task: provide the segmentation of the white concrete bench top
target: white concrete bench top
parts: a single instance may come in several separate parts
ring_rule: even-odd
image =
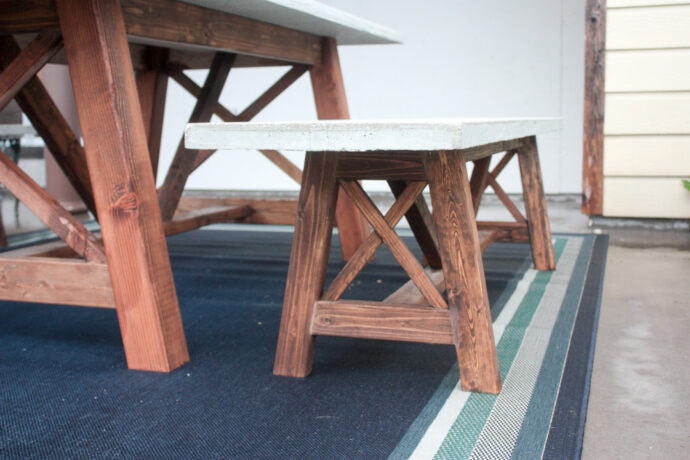
[[[553,118],[534,119],[442,119],[408,120],[324,120],[305,122],[264,122],[200,123],[187,125],[185,132],[185,147],[195,149],[248,150],[337,151],[347,152],[396,150],[405,151],[457,150],[547,133],[559,129],[560,120]]]
[[[403,38],[398,32],[351,14],[313,0],[181,0],[184,2],[257,20],[321,36],[335,37],[339,45],[379,44],[400,43]]]

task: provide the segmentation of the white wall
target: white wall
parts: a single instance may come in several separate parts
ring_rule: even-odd
[[[403,32],[405,39],[402,45],[341,47],[340,54],[351,115],[355,118],[393,117],[532,116],[550,116],[563,118],[563,130],[559,133],[539,138],[546,191],[550,193],[581,193],[584,32],[584,0],[429,0],[323,0],[323,2]],[[191,177],[187,186],[192,189],[296,190],[297,186],[258,154],[227,152],[217,155]],[[243,108],[280,75],[276,70],[233,70],[221,101],[235,111]],[[312,119],[316,117],[308,79],[305,75],[257,119]],[[171,82],[161,160],[162,166],[167,168],[194,101]],[[503,185],[510,192],[520,191],[516,168],[505,172]],[[202,81],[204,74],[197,71],[193,76]],[[295,161],[301,165],[301,156],[295,155]]]

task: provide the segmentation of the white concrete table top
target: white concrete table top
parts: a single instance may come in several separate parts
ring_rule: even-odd
[[[381,44],[398,43],[402,42],[402,36],[394,30],[313,0],[181,0],[181,1],[199,6],[253,19],[321,36],[335,37],[339,45]]]
[[[384,120],[323,120],[303,122],[249,122],[188,124],[185,130],[185,147],[196,149],[246,150],[327,151],[343,151],[347,152],[396,150],[402,151],[457,150],[537,135],[559,130],[560,120],[555,118],[511,119],[438,119]]]

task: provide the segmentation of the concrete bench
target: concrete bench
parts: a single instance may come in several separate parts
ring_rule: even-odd
[[[499,393],[501,385],[481,252],[494,241],[519,241],[531,243],[534,266],[542,271],[556,268],[537,152],[536,135],[558,129],[558,119],[450,120],[332,121],[264,123],[189,124],[186,130],[186,143],[189,148],[232,150],[257,149],[306,150],[304,171],[274,369],[276,375],[303,377],[311,372],[316,335],[326,335],[455,345],[463,390]],[[374,229],[329,286],[324,286],[338,188],[345,191]],[[382,243],[387,246],[412,280],[396,292],[379,302],[343,299],[343,294]],[[518,158],[524,193],[525,217],[495,180],[512,158]],[[490,185],[514,217],[516,222],[477,222],[476,213],[484,190]],[[384,216],[359,184],[362,179],[387,180],[397,200]],[[393,228],[405,216],[424,255],[426,268],[415,258]],[[429,185],[433,214],[421,192]],[[504,152],[503,157],[490,169],[491,155]],[[466,161],[475,162],[471,178],[468,174]]]

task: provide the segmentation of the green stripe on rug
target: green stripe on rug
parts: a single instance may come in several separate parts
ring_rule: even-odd
[[[557,319],[552,332],[536,385],[539,392],[539,398],[531,398],[518,439],[515,444],[511,457],[517,459],[528,458],[541,458],[548,435],[554,408],[559,391],[573,329],[584,287],[584,281],[592,255],[593,239],[585,239],[576,263]]]
[[[422,438],[429,430],[433,422],[439,423],[440,419],[444,419],[444,413],[455,407],[462,407],[470,393],[455,391],[459,381],[456,363],[450,370],[417,418],[412,424],[394,451],[390,454],[389,459],[407,459],[417,446]],[[512,315],[519,305],[520,301],[528,291],[536,273],[534,270],[529,270],[532,264],[531,258],[526,258],[516,272],[516,276],[506,284],[506,287],[491,307],[496,340],[498,340],[505,327],[499,327],[501,315]],[[458,414],[448,413],[448,417],[456,418]],[[442,438],[437,444],[441,444]]]
[[[523,417],[530,408],[530,400],[540,373],[542,360],[532,363],[534,354],[545,357],[554,323],[561,323],[560,307],[565,297],[568,286],[581,286],[577,276],[572,280],[574,272],[581,272],[582,255],[591,253],[589,243],[583,252],[583,237],[556,238],[554,247],[558,261],[558,270],[554,272],[541,272],[527,270],[520,281],[515,282],[510,292],[506,291],[496,303],[501,302],[500,308],[504,310],[494,323],[494,327],[504,388],[499,396],[465,393],[457,387],[457,368],[452,369],[427,406],[417,419],[390,458],[470,458],[475,453],[479,458],[487,456],[509,458],[519,434],[522,440],[528,439],[521,430]],[[506,422],[512,425],[506,430]]]
[[[527,410],[534,394],[541,396],[542,389],[537,389],[538,374],[544,365],[549,366],[554,365],[562,367],[562,363],[552,363],[545,360],[548,344],[558,317],[563,306],[568,286],[570,285],[582,243],[581,239],[569,239],[567,245],[558,261],[558,270],[552,272],[549,281],[543,280],[535,289],[540,292],[539,298],[533,306],[524,310],[528,311],[535,308],[528,320],[511,326],[521,337],[521,342],[514,356],[509,374],[505,378],[504,390],[497,396],[496,401],[469,456],[463,458],[509,458],[520,433]]]

